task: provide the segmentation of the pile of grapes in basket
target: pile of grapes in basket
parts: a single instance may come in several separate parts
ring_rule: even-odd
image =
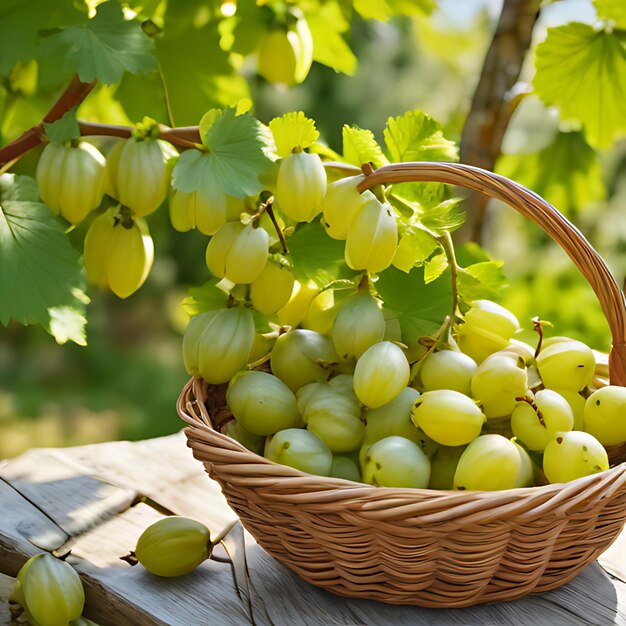
[[[213,385],[227,384],[225,401],[232,418],[218,424],[223,432],[269,460],[310,473],[362,482],[376,486],[468,490],[497,490],[568,481],[609,469],[608,448],[626,442],[626,389],[608,385],[606,363],[584,343],[563,337],[544,339],[540,323],[536,348],[515,339],[521,325],[512,313],[490,300],[481,299],[447,317],[437,334],[407,346],[398,317],[389,310],[377,290],[377,276],[398,260],[398,212],[381,196],[356,190],[364,175],[347,176],[329,184],[319,156],[300,151],[281,160],[274,196],[266,201],[274,222],[279,218],[288,237],[273,241],[259,218],[227,222],[211,238],[205,255],[209,270],[230,288],[225,306],[197,314],[189,323],[184,339],[184,358],[187,371]],[[357,273],[355,280],[331,280],[327,286],[294,280],[293,260],[281,253],[300,224],[319,220],[329,237],[345,242],[345,264]],[[271,333],[254,330],[257,317],[271,320]]]

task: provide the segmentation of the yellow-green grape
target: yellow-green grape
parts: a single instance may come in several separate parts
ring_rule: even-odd
[[[183,352],[185,368],[192,375],[201,377],[210,384],[219,384],[228,382],[238,372],[246,367],[254,338],[254,320],[251,310],[241,307],[226,309],[220,309],[202,313],[192,318],[187,327],[183,340]]]
[[[534,354],[535,349],[527,343],[515,339],[511,339],[508,344],[501,352],[509,352],[522,358],[527,367],[532,365],[536,365],[536,362]]]
[[[460,457],[456,470],[452,487],[457,490],[480,490],[489,491],[509,489],[513,488],[519,480],[522,463],[522,458],[515,443],[498,434],[486,434],[471,441]]]
[[[116,216],[118,209],[114,207],[98,217],[92,222],[85,238],[84,247],[84,262],[89,281],[103,288],[108,288],[120,298],[126,298],[140,288],[149,274],[154,258],[154,248],[145,219],[136,217],[127,221],[121,220]]]
[[[361,482],[361,475],[359,467],[353,459],[345,456],[335,455],[334,454],[331,469],[330,476],[356,482]]]
[[[330,334],[333,324],[337,314],[337,309],[335,306],[335,291],[332,289],[327,289],[314,296],[310,303],[305,316],[301,323],[302,327],[311,330],[324,334]]]
[[[516,398],[524,396],[528,387],[528,379],[525,364],[521,358],[509,353],[496,353],[486,358],[479,366],[471,381],[471,391],[473,398],[481,403],[483,411],[488,418],[495,418],[510,415],[516,405]]]
[[[595,437],[604,445],[609,446],[618,445],[626,441],[626,388],[610,385],[597,390],[588,397],[584,406],[584,429]]]
[[[49,554],[40,554],[29,559],[22,568],[17,578],[12,596],[22,607],[29,622],[38,626],[56,626],[67,624],[71,621],[80,618],[84,607],[85,599],[83,587],[80,578],[71,565]]]
[[[255,363],[268,356],[271,352],[278,336],[278,334],[274,332],[266,333],[257,333],[255,334],[248,362],[251,364]]]
[[[310,222],[320,213],[320,204],[325,194],[327,182],[326,173],[319,155],[300,151],[290,154],[282,159],[278,172],[275,197],[278,204],[284,215],[297,222]]]
[[[488,356],[507,347],[512,336],[520,327],[517,318],[508,310],[494,302],[487,300],[479,300],[474,302],[472,306],[465,315],[465,322],[457,326],[458,344],[461,350],[479,364]]]
[[[353,358],[357,359],[371,346],[382,341],[385,333],[385,320],[381,309],[380,302],[368,293],[357,293],[343,302],[335,319],[332,329],[332,336],[336,351],[340,358],[346,360]]]
[[[105,193],[114,198],[118,198],[117,185],[117,172],[119,165],[119,158],[123,148],[125,147],[126,140],[118,140],[110,151],[106,155],[105,178]]]
[[[236,440],[249,450],[257,454],[262,454],[263,448],[264,448],[265,438],[261,436],[255,435],[246,430],[237,420],[231,420],[225,423],[220,430],[224,434]]]
[[[584,409],[586,401],[586,398],[578,392],[565,389],[557,388],[552,390],[554,390],[566,400],[570,406],[573,414],[574,422],[572,430],[585,430],[583,426],[584,420]]]
[[[544,451],[543,460],[543,471],[549,483],[564,483],[610,469],[607,452],[599,441],[591,434],[579,431],[571,431],[563,433],[559,433],[549,442]]]
[[[416,444],[402,437],[392,436],[378,441],[371,445],[367,451],[362,468],[362,477],[364,482],[376,486],[423,489],[428,487],[431,469],[429,459]]]
[[[321,222],[326,232],[331,238],[339,240],[346,240],[350,223],[355,214],[362,208],[367,201],[374,197],[371,191],[367,190],[361,194],[357,189],[357,185],[364,180],[365,176],[360,174],[335,181],[329,185],[320,207],[323,215]]]
[[[149,138],[142,139],[136,138],[130,138],[124,142],[119,154],[115,176],[115,185],[116,198],[122,204],[128,207],[137,215],[143,217],[155,212],[166,198],[169,187],[169,170],[168,161],[174,157],[177,153],[170,144],[163,141]]]
[[[206,264],[211,273],[218,278],[227,278],[237,284],[249,284],[256,280],[261,274],[267,263],[269,255],[268,249],[269,237],[266,231],[262,227],[255,228],[252,224],[244,225],[239,222],[228,222],[221,227],[210,240],[206,252]]]
[[[582,342],[571,340],[556,342],[541,350],[536,360],[539,373],[546,388],[556,388],[580,391],[589,385],[593,379],[595,368],[595,360],[592,350]]]
[[[515,439],[510,440],[516,445],[518,453],[519,453],[521,462],[519,471],[514,484],[514,488],[520,488],[532,486],[534,481],[534,467],[531,459],[528,453]]]
[[[437,450],[431,458],[431,474],[429,484],[430,489],[449,490],[453,489],[454,477],[459,460],[466,447],[464,446],[451,447],[447,446],[439,446]]]
[[[209,198],[203,191],[199,190],[190,193],[174,190],[170,198],[169,206],[170,218],[173,227],[181,233],[196,228],[203,234],[212,235],[227,222],[227,200],[225,194],[218,194]]]
[[[302,83],[307,76],[311,67],[313,60],[313,55],[314,45],[311,31],[305,18],[300,12],[294,25],[291,26],[291,31],[295,33],[298,39],[299,47],[299,52],[296,56],[296,65],[294,77],[296,84]],[[295,6],[291,8],[292,13],[296,12]]]
[[[345,259],[348,266],[356,270],[364,270],[371,273],[378,273],[389,267],[394,257],[398,241],[398,235],[396,219],[391,206],[387,203],[381,203],[375,196],[368,199],[362,208],[356,212],[349,225],[345,248]]]
[[[272,351],[270,360],[272,372],[285,383],[294,392],[308,383],[326,381],[331,373],[331,365],[337,362],[337,357],[331,340],[317,332],[304,329],[296,329],[281,335],[277,340]]]
[[[525,445],[529,450],[538,451],[544,450],[549,441],[554,438],[556,433],[572,430],[574,422],[573,414],[570,405],[563,397],[553,390],[546,389],[535,392],[534,398],[528,397],[528,401],[519,401],[511,413],[511,425],[513,433],[517,439]]]
[[[300,426],[302,421],[299,415],[295,395],[282,381],[275,376],[265,372],[257,371],[248,371],[237,375],[230,383],[226,397],[227,403],[236,419],[246,430],[255,435],[262,436],[270,435],[279,431]]]
[[[402,389],[406,387],[409,381],[410,373],[410,366],[402,350],[395,344],[388,342],[380,342],[368,348],[358,359],[354,373],[354,390],[359,400],[369,408],[378,408],[391,401],[401,393]]]
[[[326,445],[312,432],[298,428],[291,428],[277,433],[272,437],[266,449],[265,457],[274,462],[292,467],[301,471],[322,476],[329,476],[331,472],[333,459],[332,453]]]
[[[189,518],[177,516],[168,516],[152,524],[143,532],[138,541],[135,551],[136,558],[146,570],[155,575],[163,577],[171,577],[180,576],[191,572],[209,557],[211,545],[210,532],[204,524]]]
[[[78,224],[86,217],[88,213],[100,205],[104,194],[106,179],[105,158],[92,144],[81,142],[76,146],[68,146],[49,143],[44,149],[40,157],[36,172],[36,179],[42,201],[56,213],[61,215],[72,224]]]
[[[486,417],[471,398],[459,392],[451,390],[435,390],[423,393],[413,404],[412,415],[412,421],[437,443],[448,446],[461,446],[469,443],[479,435]]]
[[[266,264],[261,273],[250,285],[250,300],[255,309],[265,314],[270,315],[276,313],[288,304],[294,287],[294,278],[289,266],[283,263],[270,259]]]
[[[423,361],[420,371],[420,375],[423,387],[427,391],[441,389],[448,389],[457,391],[469,396],[471,392],[471,380],[477,369],[476,363],[464,353],[451,350],[443,350],[431,354]]]
[[[319,293],[319,289],[314,281],[308,281],[305,285],[296,280],[293,287],[290,299],[284,307],[277,312],[277,316],[279,323],[283,326],[290,326],[294,328],[302,322],[306,315],[310,304],[314,297]]]

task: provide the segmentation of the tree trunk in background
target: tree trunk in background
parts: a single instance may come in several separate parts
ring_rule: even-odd
[[[491,44],[487,53],[479,81],[474,94],[470,110],[463,129],[460,148],[460,158],[461,162],[493,171],[496,161],[500,154],[503,137],[515,107],[510,91],[518,81],[523,64],[531,43],[532,33],[539,12],[541,0],[504,0],[500,17]],[[468,221],[464,228],[464,238],[477,242],[481,241],[485,212],[488,200],[483,196],[471,191],[467,197]]]

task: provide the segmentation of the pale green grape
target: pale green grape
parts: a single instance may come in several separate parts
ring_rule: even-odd
[[[308,383],[326,381],[331,373],[331,365],[339,360],[330,339],[314,331],[303,329],[296,329],[281,335],[277,340],[272,351],[270,360],[272,372],[285,383],[294,392]]]
[[[427,489],[430,476],[430,463],[428,458],[416,444],[402,437],[392,436],[378,441],[371,445],[367,451],[362,468],[363,481],[376,486]]]
[[[514,488],[519,479],[522,463],[522,459],[517,445],[513,442],[498,434],[487,434],[474,439],[467,447],[459,459],[454,478],[453,488],[459,490],[479,490],[490,491]]]
[[[393,210],[388,203],[382,203],[373,195],[366,203],[354,216],[348,229],[345,250],[345,259],[348,266],[356,270],[365,270],[371,273],[378,273],[389,267],[394,257],[398,241],[397,223]]]
[[[380,342],[367,349],[358,360],[354,373],[354,390],[359,400],[366,406],[370,408],[380,407],[394,399],[408,383],[410,375],[410,366],[402,350],[397,346],[389,342]]]
[[[289,267],[285,264],[273,260],[269,260],[258,277],[250,284],[250,300],[255,309],[265,314],[270,315],[277,312],[287,305],[291,297],[294,286],[294,280],[293,275]]]
[[[353,383],[354,379],[352,375],[348,374],[340,374],[330,379],[329,384],[332,387],[343,389],[352,393],[354,393],[353,388],[354,390]]]
[[[447,446],[461,446],[467,444],[479,436],[482,426],[486,419],[484,414],[472,399],[465,395],[453,390],[436,390],[423,393],[413,404],[412,420],[418,426],[431,438],[438,443]]]
[[[169,204],[170,217],[173,227],[180,232],[185,232],[194,228],[207,235],[212,235],[227,222],[227,199],[224,193],[216,193],[209,197],[203,190],[199,189],[191,193],[173,190]]]
[[[516,445],[518,453],[519,453],[521,462],[519,471],[515,481],[514,487],[528,487],[533,485],[534,477],[534,467],[531,459],[527,451],[514,439],[510,440]]]
[[[334,239],[343,240],[347,239],[348,229],[351,221],[354,216],[373,195],[371,191],[367,190],[360,194],[357,189],[357,185],[364,180],[365,176],[360,174],[335,181],[328,186],[325,196],[320,206],[323,216],[321,223],[329,236]]]
[[[419,391],[406,386],[394,399],[378,408],[368,410],[365,415],[366,427],[366,439],[372,443],[389,436],[401,436],[411,440],[416,443],[419,431],[411,419],[413,405],[420,395]]]
[[[440,446],[431,458],[431,474],[429,484],[429,489],[450,490],[453,488],[454,477],[459,460],[466,447],[464,446],[451,447],[447,446]]]
[[[558,388],[553,389],[567,401],[573,413],[574,423],[572,430],[583,430],[584,410],[586,398],[576,391]]]
[[[192,318],[187,327],[183,340],[183,352],[185,367],[192,376],[200,376],[210,384],[226,383],[239,371],[246,367],[254,338],[254,320],[250,310],[242,307],[214,310],[199,314]]]
[[[314,281],[309,281],[305,285],[295,280],[290,299],[284,307],[277,312],[277,316],[279,323],[283,326],[290,326],[294,328],[302,322],[306,315],[310,304],[314,297],[319,293],[319,289]]]
[[[501,350],[501,352],[509,352],[522,358],[527,367],[530,366],[536,365],[536,362],[534,354],[535,349],[527,343],[515,339],[511,339],[506,347]]]
[[[496,353],[486,358],[479,366],[471,382],[471,391],[473,398],[481,403],[483,411],[488,418],[504,417],[510,414],[516,405],[516,398],[525,395],[528,387],[528,379],[525,365],[522,359],[514,354],[506,353]]]
[[[543,457],[543,471],[549,483],[563,483],[609,469],[608,455],[600,442],[589,433],[576,431],[558,433],[546,446]]]
[[[284,429],[301,426],[302,422],[298,413],[295,395],[284,383],[275,376],[265,372],[257,371],[249,371],[241,374],[232,380],[226,395],[227,403],[233,414],[242,427],[254,435],[265,436],[270,435]]]
[[[306,313],[302,322],[302,327],[325,335],[330,334],[337,312],[335,305],[335,298],[336,292],[332,289],[327,289],[314,296],[309,305]]]
[[[319,156],[313,153],[297,152],[284,157],[279,166],[275,197],[278,204],[285,216],[298,222],[310,222],[320,211],[320,205],[326,192],[327,184],[326,172]]]
[[[221,432],[226,435],[237,441],[249,450],[257,454],[262,454],[264,446],[265,440],[263,436],[256,435],[248,431],[236,420],[230,420],[221,427]]]
[[[582,342],[571,340],[556,342],[541,350],[537,358],[537,367],[545,387],[580,391],[589,385],[593,379],[595,368],[595,360],[592,350]]]
[[[335,455],[333,459],[330,475],[334,477],[349,480],[356,482],[361,482],[361,475],[360,470],[356,462],[351,458],[344,456],[339,456]]]
[[[533,398],[529,398],[533,404],[523,401],[517,403],[511,415],[511,425],[514,436],[530,450],[541,452],[557,432],[569,431],[573,429],[574,419],[570,405],[563,397],[553,390],[545,389],[536,392]]]
[[[324,443],[312,432],[297,428],[291,428],[276,433],[268,443],[265,456],[271,461],[292,467],[301,471],[322,476],[329,476],[331,472],[333,459],[332,453]]]
[[[441,389],[450,389],[467,395],[471,394],[471,380],[477,369],[477,365],[470,357],[463,353],[451,350],[443,350],[430,354],[422,363],[420,371],[421,380],[425,391]]]
[[[359,358],[369,347],[383,340],[385,329],[385,320],[379,302],[368,293],[357,293],[343,302],[336,316],[332,329],[332,336],[336,351],[341,359]]]
[[[609,446],[618,445],[626,441],[626,388],[610,385],[597,390],[589,396],[584,406],[584,430],[591,434],[604,445]]]

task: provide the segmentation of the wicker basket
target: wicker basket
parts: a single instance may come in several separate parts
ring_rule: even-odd
[[[204,463],[207,473],[221,484],[226,499],[261,546],[283,564],[313,584],[343,596],[368,598],[395,604],[409,604],[430,607],[460,607],[519,598],[531,592],[547,591],[568,582],[610,545],[622,529],[626,516],[626,446],[610,451],[614,465],[610,470],[565,484],[492,492],[458,492],[370,487],[344,480],[309,475],[264,459],[216,430],[230,415],[225,405],[225,386],[216,387],[197,379],[189,381],[178,400],[178,414],[190,425],[185,431],[195,457]],[[604,263],[580,232],[549,204],[525,188],[501,176],[469,166],[444,163],[408,163],[389,165],[373,172],[361,185],[362,190],[384,182],[437,181],[465,187],[504,201],[544,229],[564,249],[594,289],[611,329],[613,345],[609,360],[612,384],[626,385],[626,311],[623,295]]]

